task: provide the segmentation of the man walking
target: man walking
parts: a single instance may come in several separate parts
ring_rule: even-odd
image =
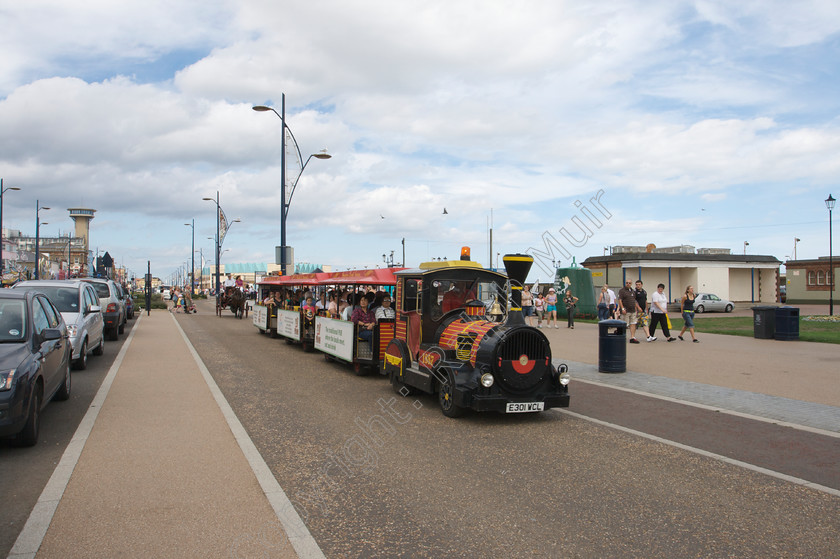
[[[642,280],[638,279],[635,283],[635,289],[634,291],[636,300],[639,307],[639,316],[637,324],[643,329],[647,337],[647,341],[650,342],[655,341],[656,337],[650,335],[648,324],[649,318],[647,304],[647,293],[644,289]]]
[[[618,303],[620,312],[623,320],[628,323],[630,330],[630,338],[629,343],[636,344],[641,343],[635,338],[636,324],[639,310],[634,291],[632,288],[632,282],[627,280],[623,288],[620,289],[618,295]]]

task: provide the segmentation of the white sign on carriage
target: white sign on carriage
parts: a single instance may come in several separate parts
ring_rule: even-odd
[[[354,323],[347,321],[332,319],[317,315],[315,325],[315,337],[314,346],[318,350],[349,362],[353,361],[353,347],[355,327]]]

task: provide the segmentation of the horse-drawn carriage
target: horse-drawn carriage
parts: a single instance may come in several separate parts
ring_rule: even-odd
[[[236,287],[229,286],[224,288],[224,290],[218,295],[216,312],[217,316],[221,316],[222,312],[225,308],[229,308],[234,315],[240,319],[244,316],[247,317],[248,311],[246,294],[240,289]]]

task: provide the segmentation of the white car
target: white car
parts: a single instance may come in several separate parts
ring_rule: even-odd
[[[696,313],[711,312],[716,311],[730,313],[734,308],[734,303],[731,301],[722,299],[713,294],[705,293],[697,293],[694,303],[694,309]]]
[[[104,332],[104,324],[99,299],[93,286],[86,282],[70,280],[65,281],[51,280],[34,280],[21,282],[13,286],[15,290],[36,291],[45,294],[59,311],[66,324],[72,349],[71,359],[75,368],[81,370],[87,368],[87,354],[102,355],[105,341]]]

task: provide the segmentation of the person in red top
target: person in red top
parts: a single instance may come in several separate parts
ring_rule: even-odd
[[[363,339],[368,341],[371,345],[372,350],[372,337],[373,329],[376,323],[375,314],[369,310],[369,300],[365,297],[361,297],[359,301],[359,306],[353,312],[351,316],[351,321],[358,326],[358,336]]]

